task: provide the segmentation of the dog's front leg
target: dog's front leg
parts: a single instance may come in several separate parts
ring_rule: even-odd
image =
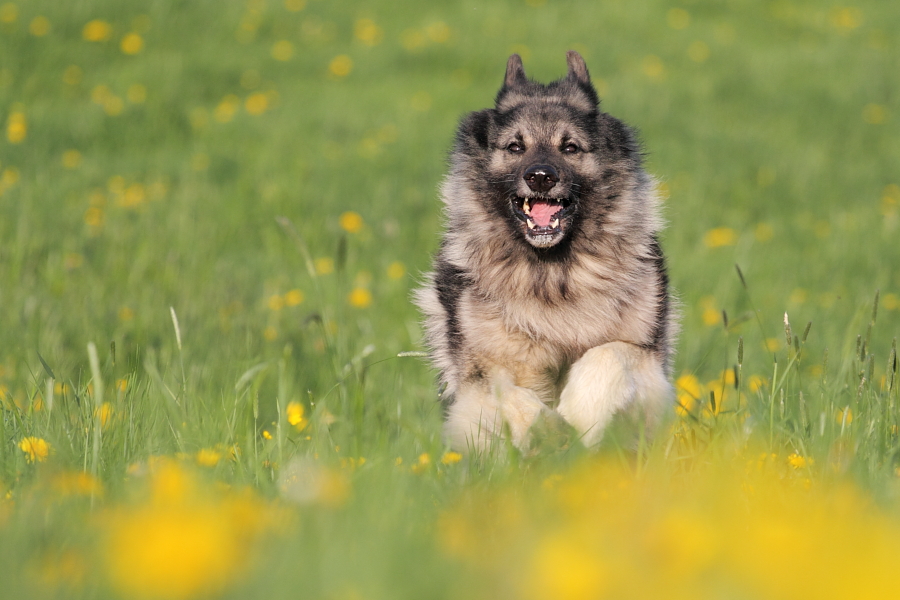
[[[643,413],[649,425],[656,424],[671,404],[673,396],[673,389],[666,376],[662,362],[656,353],[633,344],[618,341],[604,344],[590,349],[571,366],[564,389],[561,394],[558,411],[582,436],[583,443],[589,447],[596,445],[601,439],[605,428],[616,413],[622,411]]]
[[[448,410],[445,426],[445,435],[451,446],[460,451],[472,449],[488,450],[493,442],[502,438],[505,422],[512,442],[520,450],[526,449],[530,443],[529,429],[543,411],[549,410],[534,391],[514,384],[513,378],[509,373],[498,369],[485,379],[462,385],[454,396],[454,400]]]

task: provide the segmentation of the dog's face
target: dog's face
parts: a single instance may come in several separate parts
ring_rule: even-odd
[[[574,51],[568,54],[569,72],[566,77],[545,86],[527,79],[518,55],[510,57],[504,84],[497,96],[496,108],[472,113],[461,123],[454,154],[455,164],[461,162],[474,171],[468,177],[487,211],[505,220],[521,239],[539,250],[562,246],[574,235],[585,234],[585,222],[596,223],[616,196],[614,188],[625,163],[637,152],[631,134],[622,123],[599,111],[597,95],[590,81],[583,59]]]

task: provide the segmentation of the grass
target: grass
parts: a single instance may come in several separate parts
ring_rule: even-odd
[[[0,482],[0,571],[6,595],[28,598],[456,597],[884,597],[897,556],[898,385],[895,338],[900,330],[900,191],[898,187],[900,11],[872,0],[849,7],[808,2],[588,2],[326,3],[319,0],[130,3],[97,0],[72,4],[33,0],[0,4]],[[669,223],[663,242],[684,315],[676,371],[681,407],[653,442],[635,453],[611,443],[595,456],[574,447],[463,460],[443,447],[433,374],[419,357],[398,354],[422,350],[418,317],[408,298],[438,243],[441,220],[437,191],[458,116],[491,103],[509,52],[521,53],[528,73],[544,82],[563,74],[565,50],[582,51],[608,111],[638,128],[664,195]]]

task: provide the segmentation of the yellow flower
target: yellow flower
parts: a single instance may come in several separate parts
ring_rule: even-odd
[[[107,41],[112,35],[112,27],[108,22],[101,20],[92,20],[83,27],[82,36],[84,40],[95,42]]]
[[[19,14],[18,7],[15,3],[7,2],[0,6],[0,22],[5,23],[14,23],[17,19]]]
[[[357,233],[363,228],[363,218],[356,212],[350,211],[342,213],[339,219],[339,223],[342,229],[343,229],[349,233]]]
[[[737,233],[734,229],[727,227],[719,227],[707,231],[703,238],[704,243],[707,247],[712,248],[735,245],[737,241]]]
[[[372,303],[372,294],[366,288],[355,288],[348,296],[348,301],[353,307],[360,308],[366,308]]]
[[[419,455],[417,463],[411,467],[412,472],[417,473],[421,473],[429,467],[431,463],[431,456],[427,453],[423,453]]]
[[[552,598],[556,600],[592,600],[605,596],[610,578],[609,570],[596,556],[567,537],[555,536],[541,542],[535,550],[531,567],[527,570],[526,581],[522,582],[525,587],[522,591],[527,598]]]
[[[805,457],[795,452],[787,456],[787,463],[795,469],[800,469],[812,464],[814,461],[810,458]]]
[[[314,259],[314,264],[315,270],[317,275],[323,275],[331,273],[334,271],[334,262],[332,258],[328,257],[322,257]]]
[[[143,49],[144,41],[140,35],[132,32],[128,34],[121,40],[120,47],[123,53],[131,55],[138,54]]]
[[[265,112],[269,107],[269,101],[268,96],[264,93],[253,93],[245,101],[244,106],[248,114],[255,115],[259,115]]]
[[[767,381],[763,377],[756,375],[751,375],[748,380],[748,387],[751,392],[755,392],[763,388],[767,385]]]
[[[113,406],[109,402],[105,402],[95,411],[95,415],[100,419],[101,429],[106,429],[114,415],[115,411]]]
[[[835,419],[838,424],[848,424],[852,423],[853,419],[853,412],[850,407],[846,407],[843,409],[838,409],[835,415]]]
[[[383,37],[383,32],[381,28],[370,19],[364,18],[356,21],[354,28],[354,36],[365,44],[370,46],[374,46],[380,43]]]
[[[457,463],[462,460],[462,454],[454,451],[449,451],[444,453],[441,459],[441,463],[445,465],[449,465]]]
[[[671,8],[667,14],[667,22],[670,28],[678,30],[685,29],[690,23],[690,15],[686,10],[679,8]]]
[[[307,426],[308,422],[305,416],[305,408],[303,404],[299,402],[293,401],[288,403],[286,408],[286,412],[288,423],[294,427],[298,431],[302,431]]]
[[[205,448],[198,451],[196,455],[196,462],[200,465],[206,467],[213,467],[217,465],[222,458],[222,454],[218,450],[211,448]]]
[[[82,154],[77,150],[71,149],[64,152],[62,156],[62,162],[63,166],[67,169],[75,169],[81,164],[82,160]]]
[[[27,134],[27,121],[24,113],[20,111],[14,111],[9,116],[7,120],[7,138],[11,144],[16,144],[21,143],[25,138]]]
[[[41,37],[46,35],[49,33],[51,26],[49,20],[43,16],[36,16],[31,22],[29,26],[29,32],[36,37]]]
[[[292,12],[298,12],[304,9],[306,5],[306,0],[284,0],[284,5],[286,9]]]
[[[298,289],[293,289],[286,293],[284,297],[284,301],[285,305],[291,307],[296,306],[300,304],[304,301],[305,297],[302,291]]]
[[[272,57],[280,61],[287,61],[292,58],[294,51],[294,46],[289,40],[280,40],[273,45],[271,52]]]
[[[53,488],[60,494],[64,496],[97,496],[102,495],[104,490],[101,482],[95,477],[82,471],[75,472],[64,472],[57,475],[53,481]]]
[[[50,445],[44,439],[32,436],[23,438],[17,446],[26,454],[26,460],[31,463],[36,462],[41,462],[45,461],[49,454],[50,450]]]
[[[678,403],[676,405],[676,411],[678,415],[685,416],[690,412],[703,393],[702,387],[697,377],[691,374],[686,374],[679,377],[676,381],[675,385]]]
[[[216,120],[221,123],[225,123],[231,121],[234,117],[240,105],[240,100],[235,94],[229,94],[217,105],[213,112],[213,115]]]
[[[394,280],[402,278],[405,275],[406,271],[405,267],[403,263],[398,261],[394,261],[389,265],[387,270],[387,274],[389,278]]]
[[[329,71],[333,76],[340,77],[345,77],[352,71],[353,65],[352,59],[346,55],[337,55],[329,64]]]
[[[269,309],[276,312],[281,310],[284,305],[284,299],[279,295],[275,294],[275,295],[270,296],[267,302],[267,305]]]
[[[271,440],[274,438],[268,430],[263,430],[262,433],[262,437],[267,440]]]

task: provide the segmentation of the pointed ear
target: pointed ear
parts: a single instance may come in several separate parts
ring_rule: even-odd
[[[518,54],[512,54],[508,60],[504,83],[504,87],[514,87],[515,85],[527,82],[527,79],[521,58]]]
[[[568,73],[567,77],[580,83],[590,85],[590,77],[584,60],[578,52],[574,51],[568,51],[567,55]]]

